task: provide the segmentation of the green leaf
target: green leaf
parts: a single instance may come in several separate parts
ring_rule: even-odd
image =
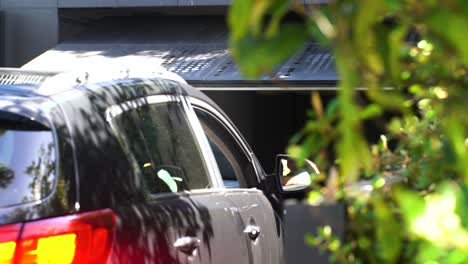
[[[355,50],[359,56],[360,60],[372,73],[380,75],[384,72],[384,66],[382,60],[377,51],[377,45],[376,34],[374,34],[374,27],[378,24],[380,24],[383,16],[387,10],[386,4],[382,4],[382,1],[368,0],[361,0],[359,4],[358,12],[355,17],[355,21],[352,26],[355,33],[353,46],[361,48]]]
[[[313,15],[309,16],[305,21],[306,26],[309,33],[313,38],[313,39],[319,43],[323,46],[326,47],[330,46],[330,42],[334,39],[335,31],[329,10],[326,5],[319,7],[314,8]]]
[[[441,9],[434,12],[427,18],[427,23],[430,29],[449,43],[459,54],[464,62],[465,66],[468,66],[468,34],[465,33],[468,28],[468,23],[467,18],[450,11]]]
[[[270,0],[256,0],[253,4],[250,14],[250,18],[249,19],[250,21],[249,26],[251,27],[250,31],[253,35],[257,37],[261,35],[263,29],[264,19],[266,15],[266,13],[270,6],[271,2]]]
[[[400,11],[404,4],[402,0],[385,0],[386,5],[387,5],[392,12],[395,12]]]
[[[266,37],[268,38],[272,37],[277,34],[280,28],[281,22],[283,18],[287,13],[289,11],[290,3],[289,1],[282,0],[280,1],[276,1],[276,3],[270,8],[272,8],[271,15],[271,19],[269,24],[266,30]]]
[[[374,189],[379,189],[386,185],[386,180],[384,178],[380,177],[378,179],[374,180],[372,186],[373,184]]]
[[[339,100],[338,100],[335,98],[328,103],[328,104],[326,108],[326,116],[329,117],[333,117],[333,118],[337,115],[339,106]]]
[[[230,38],[235,41],[239,41],[247,35],[250,29],[250,18],[251,10],[253,6],[253,0],[234,0],[231,5],[228,16],[228,23],[230,30]]]
[[[400,208],[401,208],[402,215],[407,225],[411,225],[412,222],[419,216],[423,214],[426,208],[424,200],[416,193],[401,189],[395,189],[395,196]]]
[[[307,24],[307,30],[308,32],[313,38],[315,40],[323,46],[326,47],[330,46],[330,42],[328,38],[322,33],[313,20],[309,20]]]
[[[466,229],[468,229],[468,187],[466,186],[462,186],[461,188],[459,200],[461,202],[457,203],[456,212],[459,215],[462,222],[463,227]]]
[[[376,103],[380,105],[382,108],[386,108],[392,110],[399,111],[403,112],[406,111],[407,106],[406,101],[402,94],[397,92],[398,91],[393,91],[377,89],[369,89],[367,93],[370,98]]]
[[[467,252],[464,250],[454,250],[450,252],[449,252],[447,257],[446,259],[446,263],[455,264],[463,264],[468,262],[468,252]]]
[[[377,37],[377,43],[379,55],[384,61],[385,67],[388,73],[387,79],[391,78],[392,82],[398,83],[401,75],[402,69],[401,50],[404,43],[407,32],[407,27],[399,25],[391,28],[387,26],[380,26],[379,28],[380,30],[376,33]]]
[[[304,241],[307,245],[311,246],[315,246],[317,244],[318,240],[319,239],[317,239],[311,234],[307,233],[306,235],[305,233]]]
[[[302,47],[307,38],[304,26],[301,24],[284,24],[275,36],[271,38],[255,38],[252,36],[246,37],[238,41],[231,41],[231,47],[232,55],[239,65],[242,73],[249,78],[257,78],[263,74],[267,74],[285,60],[297,52]]]
[[[467,132],[466,128],[462,122],[460,122],[459,118],[452,113],[449,117],[444,118],[443,122],[444,126],[444,130],[450,143],[452,151],[456,159],[456,168],[461,175],[463,175],[466,184],[468,185],[468,168],[467,164],[468,160],[468,147],[465,142],[467,137]]]
[[[447,252],[443,249],[437,247],[430,243],[424,242],[425,243],[421,243],[414,261],[416,262],[414,263],[435,264],[441,263],[440,260],[446,253]]]
[[[375,209],[375,214],[376,218],[375,227],[376,237],[378,242],[376,246],[377,254],[381,259],[383,263],[397,263],[402,249],[402,238],[401,227],[399,223],[391,211],[390,207],[379,197],[375,197],[373,201],[373,205]]]
[[[360,118],[363,120],[370,119],[376,117],[381,116],[383,112],[381,107],[379,105],[375,104],[372,104],[368,106],[360,112]]]

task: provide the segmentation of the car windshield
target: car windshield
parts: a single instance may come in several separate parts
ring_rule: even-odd
[[[43,126],[26,118],[4,112],[0,112],[0,207],[5,207],[28,202],[40,200],[49,194],[52,190],[55,176],[55,158],[53,137],[52,132]]]

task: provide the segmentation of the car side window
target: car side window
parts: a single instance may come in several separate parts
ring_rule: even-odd
[[[147,105],[147,103],[137,108],[125,111],[112,119],[112,126],[117,135],[120,142],[132,162],[136,172],[142,176],[146,190],[152,194],[190,190],[210,188],[212,186],[201,151],[198,145],[183,109],[178,103],[171,102]]]
[[[195,107],[195,112],[199,120],[208,139],[209,143],[214,155],[222,177],[224,184],[227,188],[248,188],[255,187],[257,184],[256,174],[252,164],[236,140],[229,131],[218,119],[208,112],[201,108]]]

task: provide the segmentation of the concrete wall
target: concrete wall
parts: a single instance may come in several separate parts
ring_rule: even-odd
[[[224,8],[223,13],[230,4],[232,0],[0,0],[0,11],[3,15],[2,27],[1,31],[3,32],[0,54],[4,55],[3,59],[0,63],[4,66],[15,67],[21,66],[38,55],[56,45],[60,39],[60,35],[59,30],[60,26],[59,10],[72,9],[76,8],[78,13],[83,10],[99,10],[99,8],[121,8],[119,9],[110,9],[106,10],[107,13],[114,12],[120,12],[126,7],[139,7],[172,8],[170,12],[178,12],[178,10],[184,14],[191,15],[194,13],[202,13],[210,8]],[[306,4],[327,2],[329,0],[301,0]]]
[[[22,65],[38,55],[56,45],[58,41],[58,11],[56,6],[57,0],[0,0],[0,10],[3,15],[3,41],[2,45],[4,58],[3,66],[12,67],[17,67]]]
[[[124,7],[154,7],[154,12],[159,12],[157,8],[173,8],[163,10],[177,13],[179,3],[185,9],[180,11],[190,15],[193,13],[190,7],[196,2],[198,6],[216,5],[220,6],[229,4],[229,1],[223,0],[128,0],[0,0],[0,12],[2,15],[0,53],[0,65],[8,67],[20,67],[37,56],[58,44],[60,40],[69,33],[74,33],[63,30],[59,31],[63,25],[60,20],[60,10],[67,10],[67,15],[72,14],[74,18],[83,14],[87,20],[95,13],[97,17],[104,14],[106,15],[119,14],[128,10]],[[196,8],[193,12],[203,12],[204,9]],[[122,7],[114,9],[101,9],[100,8],[109,8]]]

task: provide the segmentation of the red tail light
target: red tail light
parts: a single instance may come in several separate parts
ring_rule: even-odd
[[[19,233],[21,229],[21,224],[16,224],[12,225],[0,226],[0,264],[4,264],[11,263],[14,258],[16,246],[16,242],[18,238]]]
[[[91,264],[98,263],[106,263],[111,249],[115,225],[115,215],[110,209],[103,210],[36,221],[23,224],[23,228],[20,235],[21,224],[0,227],[0,264],[8,263],[21,264],[33,264],[54,263],[67,264],[71,263],[76,264],[87,263]]]

